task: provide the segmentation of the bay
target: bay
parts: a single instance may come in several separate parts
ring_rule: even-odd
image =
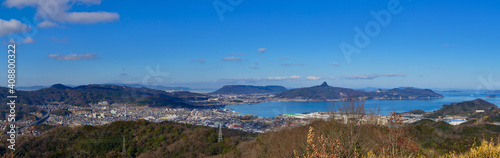
[[[443,105],[448,104],[466,101],[470,101],[479,98],[483,99],[498,106],[500,103],[500,98],[490,98],[484,97],[490,94],[481,94],[457,92],[448,92],[444,93],[440,93],[445,97],[439,99],[419,100],[369,100],[365,102],[365,107],[369,109],[380,109],[379,115],[388,115],[391,111],[403,112],[420,109],[426,111],[433,111],[442,108]],[[315,112],[328,111],[334,102],[323,101],[325,102],[268,102],[256,104],[230,105],[225,107],[241,113],[252,114],[262,117],[274,117],[277,115],[288,113],[306,113]]]

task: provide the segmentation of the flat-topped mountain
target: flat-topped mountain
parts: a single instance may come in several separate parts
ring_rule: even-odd
[[[466,101],[458,103],[455,103],[444,105],[443,104],[443,108],[433,112],[429,117],[434,117],[436,118],[440,116],[453,115],[467,115],[469,116],[473,114],[478,110],[482,110],[486,113],[494,112],[500,110],[496,105],[486,101],[482,99],[475,99],[477,100],[470,101]]]
[[[93,84],[74,87],[74,88],[60,84],[56,84],[50,87],[32,91],[17,91],[19,97],[18,104],[25,105],[41,105],[55,103],[69,104],[77,106],[86,106],[92,103],[96,103],[100,101],[107,101],[110,103],[130,103],[140,105],[147,105],[153,107],[157,106],[172,107],[182,107],[191,108],[195,106],[193,105],[186,103],[194,98],[206,99],[207,97],[203,95],[188,92],[182,93],[169,93],[161,90],[157,90],[146,88],[133,88],[124,86],[112,85],[105,85]],[[6,102],[7,91],[6,88],[2,87],[0,98]]]
[[[329,86],[325,81],[321,85],[310,87],[294,89],[288,90],[280,93],[275,96],[279,98],[294,99],[321,100],[343,99],[351,97],[349,96],[361,97],[365,97],[370,100],[373,99],[421,99],[438,98],[442,98],[443,96],[428,89],[404,88],[397,88],[386,90],[379,90],[368,92],[360,90],[355,90],[347,88],[335,87]]]
[[[266,93],[273,94],[282,92],[287,90],[285,87],[281,86],[260,86],[242,85],[227,85],[211,93],[212,94],[246,94],[244,95],[253,94],[262,94]]]

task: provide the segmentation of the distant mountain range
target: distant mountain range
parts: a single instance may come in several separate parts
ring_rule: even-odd
[[[177,107],[192,108],[196,106],[188,103],[191,101],[198,99],[207,99],[207,96],[200,94],[187,92],[169,93],[161,90],[157,90],[146,88],[134,88],[125,86],[111,85],[100,85],[96,84],[80,86],[74,88],[60,84],[56,84],[50,87],[32,91],[17,91],[17,95],[20,96],[17,104],[26,105],[40,105],[52,103],[56,103],[69,104],[77,106],[86,106],[91,103],[96,103],[100,101],[107,101],[110,103],[120,102],[121,103],[132,103],[140,105],[145,105],[153,107],[159,106],[166,107]],[[0,91],[0,97],[3,102],[7,102],[7,88],[1,86]]]
[[[136,84],[132,84],[114,83],[108,83],[105,85],[112,85],[125,86],[135,88],[143,88],[141,87],[152,89],[160,90],[175,91],[190,91],[191,89],[187,87],[170,87],[158,85],[148,85]]]
[[[18,104],[31,105],[40,105],[52,103],[58,103],[69,104],[77,106],[84,106],[106,100],[110,103],[130,103],[140,105],[175,107],[183,107],[190,108],[199,106],[200,101],[206,102],[210,97],[204,94],[194,93],[187,91],[166,92],[165,90],[191,90],[186,87],[145,86],[137,84],[97,84],[85,85],[73,87],[60,84],[56,84],[49,87],[37,90],[25,91],[21,90],[17,91],[19,97]],[[333,87],[324,82],[323,84],[311,87],[292,89],[288,90],[282,86],[262,86],[240,85],[226,85],[208,95],[221,94],[234,94],[238,95],[261,94],[276,94],[276,98],[297,99],[301,99],[317,101],[340,99],[344,99],[351,96],[364,97],[367,99],[418,99],[441,98],[443,96],[428,89],[404,88],[399,88],[384,90],[381,89],[369,92],[360,90],[355,90],[347,88]],[[1,86],[0,91],[0,100],[7,102],[7,88]],[[207,104],[215,105],[216,103],[212,104],[207,102]]]
[[[211,93],[212,94],[235,94],[240,95],[245,94],[243,95],[254,94],[262,94],[266,93],[273,94],[282,92],[287,90],[285,87],[281,86],[260,86],[242,85],[227,85]]]
[[[158,85],[151,85],[133,84],[115,83],[107,83],[103,85],[110,85],[125,86],[135,88],[143,88],[141,87],[147,88],[159,90],[176,91],[188,91],[193,90],[187,87],[170,87]],[[48,88],[50,86],[20,86],[15,88],[18,90],[39,90],[44,88]],[[71,85],[66,85],[65,83],[65,86],[74,88],[79,86]]]
[[[47,88],[47,86],[20,86],[15,88],[17,89],[15,90],[38,90],[43,88]]]
[[[360,90],[355,90],[347,88],[335,87],[330,86],[324,81],[322,85],[317,86],[302,88],[288,90],[280,93],[275,96],[279,98],[294,99],[321,100],[325,100],[342,99],[348,98],[351,96],[361,97],[365,97],[370,100],[373,99],[421,99],[438,98],[442,98],[443,96],[428,89],[406,88],[397,88],[386,90],[379,90],[368,92]]]
[[[500,93],[500,90],[496,90],[494,91],[487,91],[484,93]]]

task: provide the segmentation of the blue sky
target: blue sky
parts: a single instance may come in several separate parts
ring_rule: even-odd
[[[290,0],[284,1],[246,0],[200,0],[196,1],[176,0],[154,1],[68,0],[48,0],[44,2],[33,0],[5,0],[0,7],[0,37],[4,46],[12,39],[18,44],[18,86],[47,85],[58,83],[76,85],[98,83],[124,83],[157,84],[167,86],[185,86],[193,88],[215,88],[229,84],[270,85],[282,85],[288,87],[300,87],[317,85],[324,81],[333,86],[356,88],[369,87],[388,88],[406,86],[425,88],[475,88],[500,89],[500,61],[500,29],[500,1],[456,1],[452,2],[424,0],[387,0],[365,1],[358,0],[326,1],[306,1]],[[357,26],[369,39],[362,48],[354,42],[359,34],[354,30]],[[347,57],[340,47],[341,43],[356,47],[359,51]],[[386,22],[385,26],[372,15],[372,11],[376,13],[390,13],[390,20],[385,16],[379,16]],[[366,25],[372,34],[367,36]],[[6,60],[7,56],[0,56],[1,60]],[[6,76],[0,82],[6,83]]]

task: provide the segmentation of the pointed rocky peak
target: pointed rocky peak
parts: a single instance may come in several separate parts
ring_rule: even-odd
[[[325,82],[324,82],[319,86],[324,87],[328,87],[329,85]]]

